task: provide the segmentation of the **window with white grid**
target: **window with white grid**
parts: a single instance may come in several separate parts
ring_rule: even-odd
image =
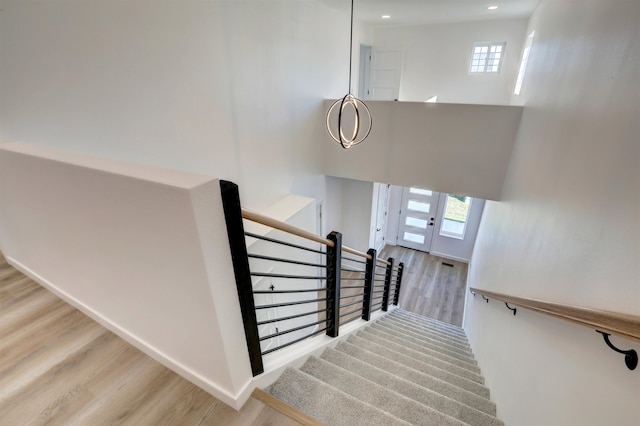
[[[470,70],[470,73],[496,73],[500,72],[501,65],[506,45],[506,42],[485,42],[481,43],[475,43],[473,47]]]

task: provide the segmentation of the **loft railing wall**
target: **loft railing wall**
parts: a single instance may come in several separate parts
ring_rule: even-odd
[[[262,356],[322,334],[337,338],[341,326],[360,319],[368,321],[373,313],[380,310],[386,311],[390,305],[397,305],[402,279],[403,263],[396,265],[393,258],[385,260],[377,258],[376,250],[370,249],[365,253],[342,245],[342,234],[334,231],[324,238],[268,217],[242,209],[237,185],[227,181],[220,181],[222,198],[232,259],[251,364],[254,377],[264,371]]]

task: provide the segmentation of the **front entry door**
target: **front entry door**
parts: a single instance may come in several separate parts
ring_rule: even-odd
[[[403,191],[401,208],[398,229],[397,245],[426,252],[430,251],[439,197],[440,193],[419,188],[404,188]]]

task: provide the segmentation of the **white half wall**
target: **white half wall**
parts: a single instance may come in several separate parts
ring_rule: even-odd
[[[437,191],[495,200],[500,198],[523,108],[514,106],[478,105],[380,101],[367,101],[373,118],[373,126],[370,136],[361,144],[346,151],[327,134],[321,147],[324,157],[323,172],[328,175],[371,182],[380,182],[407,187],[416,186],[428,188]],[[332,101],[326,101],[324,106],[329,107]]]
[[[399,99],[403,101],[425,101],[433,96],[438,96],[438,102],[454,103],[509,105],[511,101],[521,56],[528,19],[499,20],[400,27],[382,27],[374,29],[374,45],[378,48],[385,47],[399,49],[404,52]],[[469,74],[470,62],[473,46],[477,42],[507,42],[500,73],[476,74]]]
[[[218,180],[205,176],[89,156],[42,146],[13,143],[0,145],[0,239],[2,251],[10,263],[71,304],[155,359],[231,406],[239,408],[248,397],[252,378],[226,232]]]
[[[543,0],[534,14],[527,33],[536,30],[522,92],[525,108],[501,202],[487,201],[469,273],[469,285],[496,292],[636,315],[640,315],[640,166],[640,119],[640,1],[583,1],[578,8],[573,1]],[[465,328],[500,415],[507,425],[610,425],[633,426],[640,420],[640,373],[626,369],[623,357],[607,347],[601,336],[590,329],[520,309],[515,317],[499,302],[467,297]],[[613,337],[612,341],[618,347],[640,351],[638,342]]]

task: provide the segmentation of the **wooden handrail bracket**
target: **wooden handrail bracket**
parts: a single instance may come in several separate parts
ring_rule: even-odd
[[[470,291],[475,294],[479,294],[491,298],[507,303],[556,317],[625,338],[637,341],[640,341],[640,316],[632,315],[579,306],[568,305],[528,298],[513,296],[471,287]]]

